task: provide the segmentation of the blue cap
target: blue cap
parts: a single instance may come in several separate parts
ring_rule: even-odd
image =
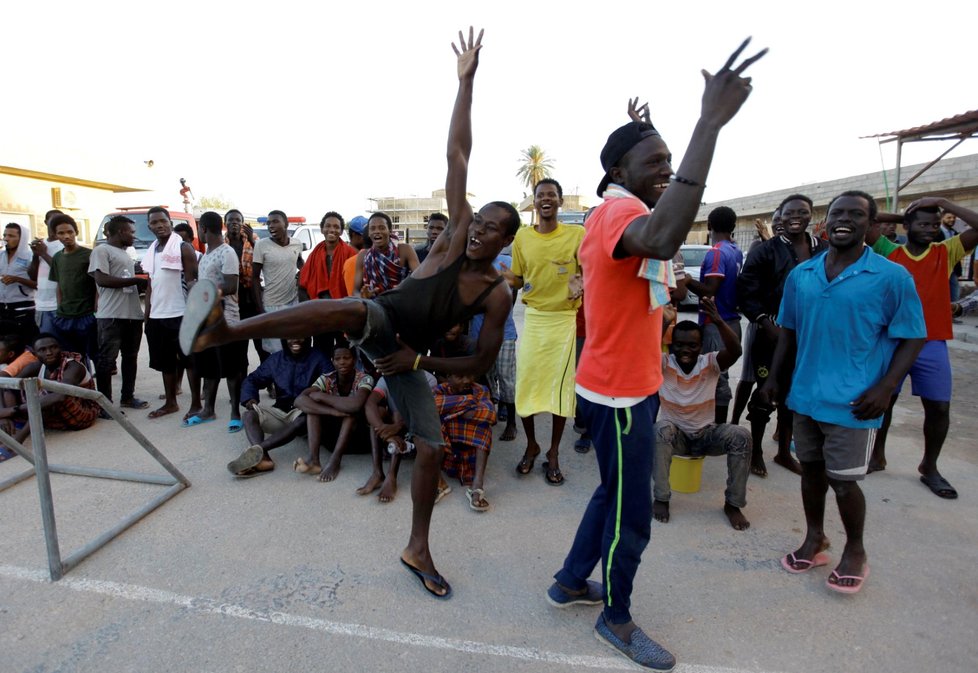
[[[362,235],[365,233],[368,221],[364,216],[356,216],[349,221],[347,226],[350,232]]]

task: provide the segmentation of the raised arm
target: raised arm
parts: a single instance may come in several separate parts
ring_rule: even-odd
[[[467,185],[468,163],[472,146],[471,112],[474,78],[478,63],[479,53],[484,30],[480,30],[478,37],[474,39],[474,29],[470,26],[468,40],[459,30],[459,46],[451,45],[457,57],[459,85],[450,123],[447,151],[446,197],[449,211],[449,223],[430,251],[431,256],[448,250],[448,259],[454,259],[465,251],[468,225],[473,220],[473,211],[467,200]]]
[[[968,225],[970,229],[960,234],[960,241],[965,250],[969,252],[978,245],[978,213],[957,204],[945,198],[925,197],[910,204],[906,209],[907,213],[922,207],[939,207],[942,211],[950,212]]]
[[[701,202],[720,129],[735,116],[751,92],[751,78],[740,75],[768,51],[763,50],[734,67],[735,62],[749,42],[748,37],[715,75],[702,71],[706,83],[702,100],[701,113],[675,178],[659,199],[651,215],[638,217],[628,225],[621,239],[620,247],[624,255],[668,260],[673,257],[687,236]]]
[[[739,337],[720,315],[713,298],[709,297],[701,297],[701,304],[705,313],[717,327],[723,343],[724,348],[717,354],[717,362],[721,369],[726,370],[736,362],[742,354],[742,348]]]

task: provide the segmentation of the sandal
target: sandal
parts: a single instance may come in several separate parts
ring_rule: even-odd
[[[322,470],[321,466],[316,466],[306,463],[303,458],[297,458],[293,463],[293,470],[300,473],[318,475]]]
[[[449,494],[451,493],[453,489],[450,484],[445,484],[444,486],[440,486],[437,491],[435,500],[433,504],[437,504]]]
[[[531,456],[525,454],[516,467],[516,472],[521,475],[526,475],[533,471],[536,459],[540,452]]]
[[[133,399],[120,402],[119,406],[122,407],[134,409],[143,409],[148,408],[149,402],[137,398],[133,398]]]
[[[468,488],[466,491],[466,495],[468,499],[470,509],[479,512],[487,512],[490,506],[487,500],[484,498],[485,492],[483,488],[474,489]],[[477,505],[476,503],[481,501],[482,505]]]
[[[439,574],[428,574],[401,558],[400,561],[421,583],[422,587],[429,593],[436,598],[444,600],[450,598],[452,594],[452,589],[448,582]],[[428,586],[429,582],[440,589],[444,590],[444,593],[440,593]]]
[[[565,480],[560,469],[558,468],[551,470],[549,461],[546,461],[541,465],[545,473],[545,479],[547,483],[554,486],[558,486],[563,484]]]

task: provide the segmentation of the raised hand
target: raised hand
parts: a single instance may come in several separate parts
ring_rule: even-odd
[[[639,122],[651,123],[650,112],[648,103],[645,103],[640,106],[638,104],[639,98],[635,97],[634,99],[629,99],[628,108],[628,116],[632,121]]]
[[[458,58],[457,67],[459,80],[473,77],[478,66],[478,53],[482,46],[481,42],[485,29],[481,29],[477,38],[474,38],[474,28],[470,25],[468,39],[467,42],[461,30],[459,32],[459,48],[453,43],[452,48]]]
[[[748,37],[729,58],[722,68],[714,75],[703,69],[702,71],[706,84],[702,100],[701,117],[719,126],[723,126],[734,117],[752,90],[750,77],[741,77],[742,73],[752,64],[767,54],[767,47],[734,67],[734,63],[752,39]]]
[[[924,197],[914,201],[908,205],[904,214],[908,214],[920,208],[935,208],[933,207],[945,208],[947,203],[948,203],[946,199],[938,197]]]
[[[723,320],[718,311],[715,301],[712,297],[702,297],[700,300],[700,306],[704,313],[715,323],[722,322]]]

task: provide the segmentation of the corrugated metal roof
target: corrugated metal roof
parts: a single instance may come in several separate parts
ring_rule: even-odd
[[[934,134],[961,132],[973,132],[978,131],[978,110],[974,110],[938,121],[904,130],[881,133],[864,137],[868,138],[878,138],[883,137],[902,138],[919,137]]]

